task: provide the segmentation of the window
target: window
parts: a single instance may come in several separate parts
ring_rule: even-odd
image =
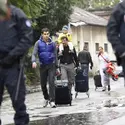
[[[88,49],[89,52],[89,43],[88,42],[84,42],[84,47]]]
[[[99,43],[95,43],[95,46],[96,52],[99,51]]]
[[[108,44],[106,43],[104,43],[104,51],[107,52],[108,52]]]

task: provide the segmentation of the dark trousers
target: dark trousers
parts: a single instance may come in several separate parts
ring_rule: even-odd
[[[56,69],[55,64],[51,64],[47,65],[41,65],[40,68],[40,72],[41,86],[43,92],[44,98],[44,99],[52,101],[55,101],[55,81],[54,83],[55,79],[55,75]],[[48,79],[49,87],[49,92],[48,94],[47,85],[47,81]]]
[[[60,64],[61,70],[61,75],[62,73],[61,78],[63,80],[68,80],[68,85],[71,92],[72,88],[72,85],[74,85],[75,78],[74,65],[73,63],[69,64]]]
[[[20,70],[19,66],[18,64],[14,64],[16,65],[12,65],[14,66],[10,68],[1,68],[0,66],[0,107],[3,99],[4,87],[4,86],[6,87],[11,99],[13,107],[15,111],[14,122],[15,120],[15,125],[27,125],[29,122],[29,116],[26,112],[26,106],[24,102],[25,100],[25,85],[24,76],[23,72],[22,75],[20,83],[19,91],[17,100],[15,102],[15,98],[17,83]]]

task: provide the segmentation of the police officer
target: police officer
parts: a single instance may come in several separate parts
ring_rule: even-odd
[[[117,60],[118,64],[118,65],[122,65],[123,67],[123,71],[125,75],[125,0],[123,0],[123,1],[117,4],[115,8],[114,8],[109,20],[107,27],[107,36],[110,43],[111,43],[116,55]]]
[[[20,59],[28,50],[31,47],[32,43],[32,38],[33,34],[30,21],[27,18],[23,11],[16,7],[12,5],[8,5],[7,2],[7,0],[4,0],[5,3],[8,11],[6,12],[10,12],[10,17],[3,20],[3,17],[2,15],[0,19],[0,107],[3,99],[4,87],[5,86],[6,87],[10,96],[12,103],[12,105],[15,111],[14,122],[15,120],[15,125],[28,125],[29,121],[29,116],[26,111],[26,106],[24,102],[25,100],[25,87],[23,71],[22,70],[20,82],[18,90],[18,95],[16,101],[15,98],[17,91],[17,83],[20,72]],[[4,15],[7,15],[8,17],[8,13]],[[1,4],[0,6],[1,8]]]

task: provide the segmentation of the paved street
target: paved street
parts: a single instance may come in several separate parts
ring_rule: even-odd
[[[116,82],[115,82],[111,80],[111,91],[110,93],[106,92],[102,92],[101,89],[100,89],[96,91],[94,89],[94,83],[93,79],[90,79],[90,97],[89,99],[85,93],[79,93],[78,97],[76,99],[74,98],[75,92],[73,92],[73,99],[72,106],[65,105],[61,106],[56,107],[58,108],[53,109],[49,106],[46,108],[42,108],[43,100],[42,92],[38,92],[30,94],[27,95],[26,102],[28,108],[28,112],[30,115],[30,117],[31,121],[36,120],[42,119],[50,117],[53,117],[65,114],[83,113],[92,112],[96,112],[96,115],[98,115],[97,111],[98,112],[102,112],[105,117],[102,122],[101,121],[99,125],[103,125],[102,123],[105,123],[105,125],[124,125],[122,124],[117,124],[107,123],[110,121],[117,118],[117,117],[121,117],[121,119],[125,119],[123,117],[125,113],[125,93],[124,82],[122,78],[121,78]],[[9,99],[7,99],[3,102],[2,107],[2,112],[1,116],[2,116],[3,125],[10,124],[8,123],[13,123],[13,116],[14,112],[12,108],[11,103]],[[111,100],[113,102],[118,104],[118,106],[109,108],[108,107],[104,107],[105,104],[104,104],[107,100]],[[107,111],[108,112],[111,112],[107,114],[110,116],[106,116]],[[91,125],[93,124],[88,124]]]

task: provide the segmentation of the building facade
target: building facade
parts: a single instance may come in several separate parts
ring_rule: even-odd
[[[72,16],[71,14],[70,25],[72,36],[72,41],[77,51],[78,52],[82,50],[84,45],[88,46],[89,52],[91,53],[94,64],[94,68],[93,70],[95,71],[99,69],[99,65],[98,56],[97,56],[98,54],[99,46],[102,46],[104,48],[105,52],[107,52],[109,56],[110,60],[115,60],[115,56],[110,43],[108,42],[106,32],[107,20],[103,18],[86,11],[83,10],[79,8],[75,7],[72,9],[74,10]]]

